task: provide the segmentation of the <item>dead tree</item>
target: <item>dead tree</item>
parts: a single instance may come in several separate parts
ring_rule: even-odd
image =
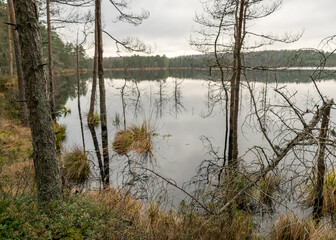
[[[259,1],[241,0],[234,1],[228,0],[226,1],[212,1],[204,3],[204,10],[207,15],[196,15],[196,22],[200,25],[200,29],[196,32],[202,37],[191,39],[190,44],[198,50],[207,53],[213,54],[214,58],[211,65],[220,69],[221,73],[221,82],[224,90],[227,94],[226,99],[226,104],[229,104],[229,123],[225,123],[229,129],[226,138],[228,153],[223,159],[228,162],[228,167],[232,170],[237,170],[238,166],[238,129],[239,97],[242,75],[245,68],[243,61],[243,50],[256,49],[260,47],[277,41],[288,43],[296,41],[301,35],[279,37],[254,33],[247,30],[247,23],[267,16],[273,13],[279,8],[281,1],[275,0],[270,3],[263,0]],[[246,36],[251,36],[262,39],[261,43],[256,45],[249,45],[245,42]],[[231,72],[231,76],[225,79],[223,69],[229,69]],[[231,83],[227,88],[225,82]],[[229,37],[225,36],[233,36],[233,40]],[[224,148],[226,150],[226,142]]]
[[[283,146],[279,148],[274,146],[267,133],[265,129],[262,125],[262,121],[261,117],[257,114],[256,115],[264,136],[272,148],[274,152],[274,157],[268,160],[268,166],[261,168],[259,172],[256,172],[249,178],[251,182],[244,187],[230,200],[218,211],[221,213],[228,209],[234,201],[243,195],[247,193],[248,190],[257,185],[260,180],[266,176],[266,174],[275,169],[284,157],[297,145],[301,144],[301,142],[307,139],[311,139],[311,134],[327,110],[334,104],[333,100],[326,100],[321,107],[316,110],[312,118],[308,123],[304,122],[304,127],[300,132],[296,132],[294,137]],[[256,109],[256,103],[253,97],[253,103]]]
[[[322,217],[323,201],[324,178],[326,170],[325,161],[325,154],[327,139],[328,128],[330,116],[331,105],[327,105],[329,106],[323,110],[322,117],[321,126],[319,139],[320,139],[318,150],[317,161],[317,173],[316,177],[315,194],[314,192],[315,197],[313,207],[313,215],[314,219],[318,220]]]

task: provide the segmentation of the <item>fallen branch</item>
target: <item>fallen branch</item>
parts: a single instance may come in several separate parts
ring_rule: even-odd
[[[247,185],[236,195],[221,208],[218,213],[221,214],[232,205],[234,201],[246,193],[246,192],[260,181],[260,179],[264,178],[268,172],[272,171],[287,154],[293,147],[300,143],[300,141],[304,140],[311,132],[319,122],[324,112],[334,104],[333,98],[332,100],[326,100],[322,106],[318,109],[316,111],[312,119],[307,125],[301,132],[297,133],[296,137],[294,138],[283,147],[277,151],[277,156],[270,160],[270,164],[265,168]]]
[[[175,183],[171,181],[157,173],[150,169],[143,167],[139,167],[146,170],[152,173],[158,177],[165,181],[169,184],[173,186],[178,189],[184,193],[188,196],[198,204],[205,210],[209,213],[213,215],[214,213],[210,210],[203,204],[199,201],[192,195],[179,186]]]

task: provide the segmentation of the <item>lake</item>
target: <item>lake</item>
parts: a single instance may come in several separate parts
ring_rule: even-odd
[[[221,85],[205,71],[181,71],[175,70],[170,72],[166,71],[159,71],[105,72],[107,119],[111,164],[111,185],[122,187],[125,183],[125,171],[128,159],[112,151],[112,142],[117,130],[123,128],[124,120],[127,126],[134,124],[140,124],[146,119],[157,133],[153,136],[154,158],[151,162],[146,162],[147,166],[162,174],[162,176],[175,180],[177,184],[181,186],[197,174],[197,168],[203,160],[210,159],[214,155],[209,153],[209,143],[218,155],[223,155],[223,151],[225,128],[224,94],[221,90]],[[290,95],[296,94],[289,99],[301,109],[307,109],[321,103],[319,95],[310,79],[312,71],[292,70],[267,73],[263,72],[250,73],[249,77],[256,100],[260,108],[283,103],[281,96],[273,89],[278,88]],[[59,116],[58,122],[67,126],[66,133],[66,139],[63,145],[65,150],[81,145],[81,136],[76,94],[76,76],[67,76],[57,78],[57,96],[56,102],[58,106],[65,105],[66,109],[71,109],[71,113],[64,116]],[[253,107],[248,89],[244,80],[242,87],[240,102],[239,125],[239,155],[243,155],[246,160],[250,155],[244,155],[245,151],[253,146],[258,145],[267,147],[267,143],[258,129],[255,117],[253,113]],[[84,121],[86,149],[94,156],[94,149],[91,135],[87,127],[86,120],[90,100],[92,80],[91,74],[82,74],[81,79],[81,108]],[[328,73],[316,82],[322,94],[331,98],[336,98],[335,81]],[[275,132],[280,130],[280,126],[271,126]],[[116,117],[121,120],[118,127],[115,123]],[[99,105],[95,104],[95,109],[99,111]],[[136,156],[132,156],[134,161],[138,161]],[[271,133],[272,137],[276,137],[275,133]],[[100,128],[96,128],[99,135]],[[333,118],[336,113],[332,112]],[[294,127],[298,123],[293,123]],[[281,142],[281,138],[276,140]]]

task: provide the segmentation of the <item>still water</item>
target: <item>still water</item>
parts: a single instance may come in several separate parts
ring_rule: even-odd
[[[145,120],[149,121],[156,134],[153,138],[155,170],[168,178],[173,179],[180,185],[190,180],[196,173],[197,168],[202,161],[208,158],[209,142],[203,140],[206,138],[210,140],[213,148],[219,155],[223,155],[225,127],[224,95],[218,82],[210,81],[206,73],[188,72],[133,72],[125,74],[120,72],[105,72],[107,118],[112,174],[111,183],[117,186],[122,185],[120,174],[125,158],[118,156],[112,149],[112,142],[117,130],[123,128],[124,120],[127,126],[134,124],[140,124]],[[314,86],[309,77],[312,71],[289,71],[269,74],[261,73],[252,76],[254,80],[251,84],[259,108],[269,105],[279,104],[284,101],[273,89],[280,88],[289,95],[293,95],[291,101],[303,110],[313,106],[321,100]],[[71,113],[59,118],[59,123],[66,125],[66,140],[64,144],[65,150],[81,145],[81,133],[77,105],[75,76],[68,76],[58,78],[58,94],[57,101],[59,106],[64,105],[67,109],[71,109]],[[266,142],[259,131],[253,113],[253,107],[246,83],[243,81],[240,102],[239,125],[239,154],[243,155],[246,150],[255,145],[267,146]],[[92,79],[89,75],[82,75],[81,90],[81,106],[84,123],[84,128],[86,148],[94,157],[94,148],[90,132],[86,125],[86,118],[89,107]],[[331,98],[336,98],[336,82],[330,76],[316,82],[322,94]],[[115,121],[116,115],[120,117],[120,125],[116,127]],[[95,109],[99,111],[99,105],[95,104]],[[100,127],[96,128],[99,137]]]

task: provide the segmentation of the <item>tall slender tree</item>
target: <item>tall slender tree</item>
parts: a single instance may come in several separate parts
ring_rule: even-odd
[[[19,94],[20,110],[21,120],[23,124],[28,124],[28,115],[27,106],[25,98],[25,93],[24,80],[22,66],[21,54],[21,50],[19,40],[19,36],[17,31],[15,31],[12,27],[12,33],[14,45],[15,54],[16,66],[18,82]],[[14,7],[13,0],[7,0],[8,4],[10,16],[10,21],[12,25],[16,24],[15,12]]]
[[[104,80],[103,57],[103,52],[102,33],[101,10],[101,0],[95,0],[95,9],[97,30],[98,54],[97,53],[98,59],[98,73],[100,105],[100,112],[101,130],[101,134],[104,165],[104,184],[109,186],[110,180],[109,157],[108,139],[108,135],[106,115],[106,106],[105,85]]]
[[[204,52],[213,53],[216,62],[212,66],[219,68],[221,73],[221,83],[225,92],[226,98],[226,104],[230,103],[229,109],[226,113],[229,117],[229,122],[226,122],[226,127],[229,126],[228,132],[225,133],[225,140],[224,153],[228,147],[228,154],[223,158],[227,161],[229,169],[237,169],[238,165],[238,121],[241,80],[246,68],[243,63],[244,53],[251,49],[255,50],[262,46],[271,44],[275,42],[280,42],[289,43],[297,40],[301,34],[291,36],[287,35],[281,37],[256,33],[248,31],[247,26],[248,22],[269,16],[279,8],[282,2],[281,0],[274,0],[270,1],[264,0],[260,0],[256,1],[252,0],[213,0],[204,3],[204,10],[207,15],[196,15],[196,21],[201,27],[198,32],[201,36],[200,39],[191,39],[191,45]],[[261,41],[255,45],[248,45],[245,40],[247,36],[253,37]],[[232,71],[230,76],[225,78],[223,69]],[[226,82],[230,82],[227,89]]]
[[[51,21],[50,4],[50,0],[46,0],[46,4],[47,22],[48,44],[48,60],[49,80],[49,101],[51,110],[52,118],[55,122],[56,119],[55,104],[55,90],[54,83],[53,64],[53,60],[52,41],[52,36]]]
[[[14,96],[14,87],[13,70],[13,56],[12,43],[12,39],[11,28],[9,24],[8,27],[8,40],[9,46],[8,44],[9,54],[9,74],[11,86],[11,91]],[[8,6],[8,22],[10,22],[10,12],[9,3]]]
[[[98,57],[98,41],[97,20],[97,14],[95,14],[95,25],[94,32],[95,36],[94,45],[95,46],[94,55],[93,62],[94,60],[93,67],[93,76],[91,93],[90,104],[87,120],[89,129],[91,134],[95,150],[99,168],[100,172],[101,182],[104,183],[104,178],[105,180],[104,173],[104,169],[102,161],[101,151],[100,150],[96,132],[95,127],[91,120],[93,116],[94,112],[94,107],[96,99],[97,85],[97,79]]]
[[[62,193],[56,148],[56,140],[53,128],[50,108],[45,91],[47,82],[45,75],[44,63],[42,57],[42,43],[39,29],[38,14],[38,9],[34,0],[15,0],[14,4],[17,20],[17,26],[16,28],[19,32],[22,55],[22,64],[25,80],[26,98],[29,111],[29,118],[32,135],[33,145],[33,155],[36,180],[37,186],[38,198],[41,203],[48,202],[62,197]]]

